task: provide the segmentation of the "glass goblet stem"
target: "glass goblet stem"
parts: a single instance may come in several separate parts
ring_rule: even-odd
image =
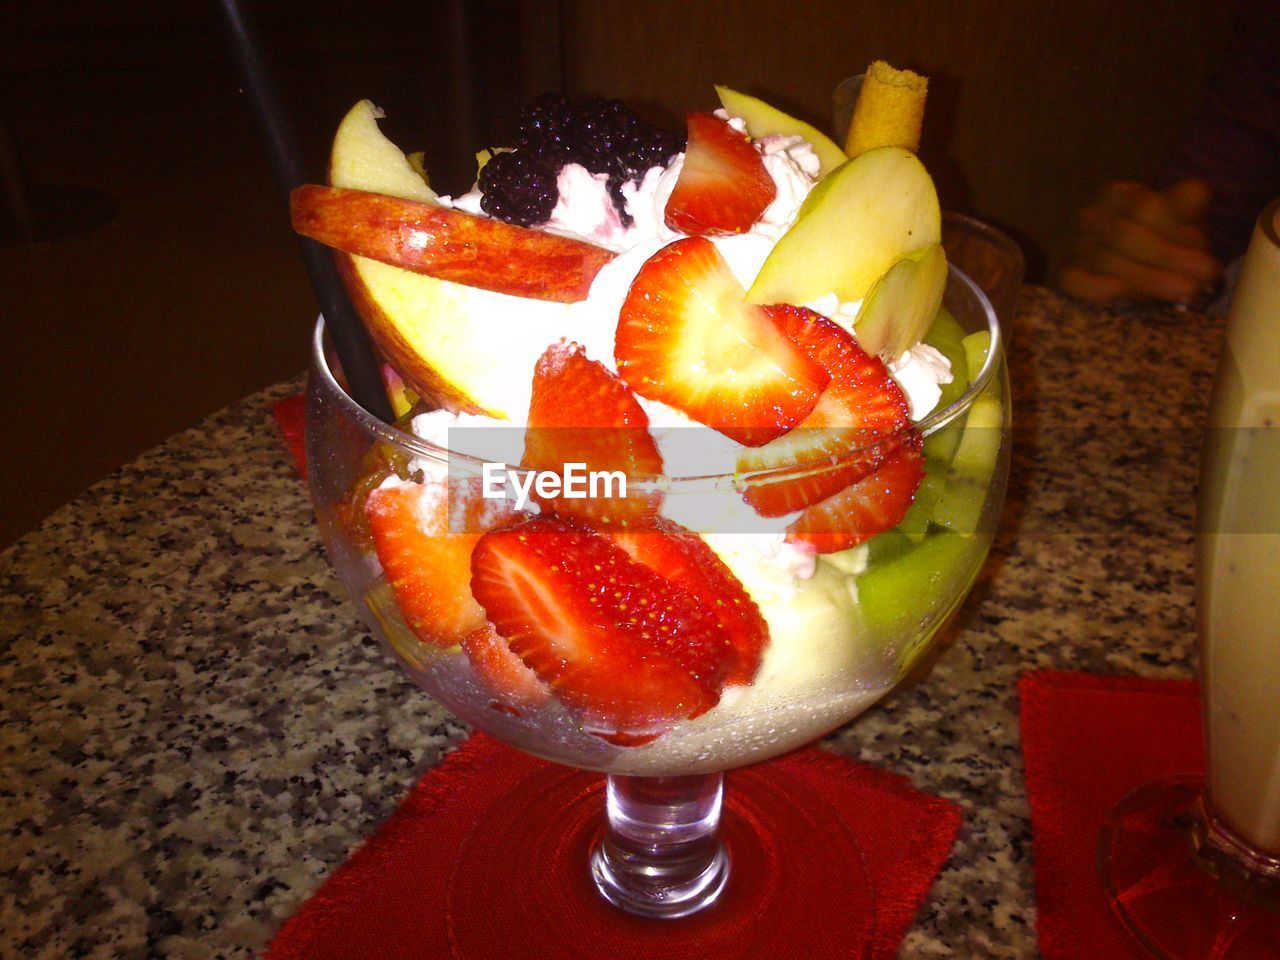
[[[608,776],[607,790],[607,830],[592,852],[591,865],[596,886],[607,900],[627,912],[648,917],[671,918],[686,916],[711,905],[723,890],[729,874],[729,858],[718,834],[723,794],[723,775],[719,772],[699,775],[663,777]]]

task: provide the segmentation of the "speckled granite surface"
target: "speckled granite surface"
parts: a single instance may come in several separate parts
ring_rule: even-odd
[[[231,407],[121,469],[0,556],[0,957],[239,957],[257,954],[281,923],[465,731],[407,680],[361,628],[324,559],[305,495],[277,438],[268,407],[297,386],[282,385]],[[907,774],[919,787],[961,802],[966,818],[958,844],[904,945],[904,957],[1035,957],[1030,825],[1018,741],[1016,679],[1024,670],[1045,667],[1163,676],[1188,676],[1193,658],[1192,513],[1200,428],[1220,332],[1218,321],[1169,311],[1119,312],[1082,308],[1030,287],[1011,335],[1018,440],[1007,520],[985,574],[929,673],[828,739],[830,748]]]

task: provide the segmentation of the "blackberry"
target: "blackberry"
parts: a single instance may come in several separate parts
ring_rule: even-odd
[[[608,173],[607,190],[624,224],[629,226],[633,220],[626,211],[621,189],[624,184],[635,180],[652,166],[664,164],[684,146],[677,136],[645,122],[621,101],[596,99],[582,104],[574,113],[569,142],[570,160],[580,163],[593,173]]]
[[[528,226],[548,220],[558,200],[557,182],[558,164],[548,159],[524,150],[496,154],[486,163],[480,173],[478,185],[482,193],[480,206],[484,212],[495,218],[521,226]]]
[[[548,159],[554,159],[564,162],[571,153],[569,145],[570,129],[573,116],[573,104],[562,94],[546,93],[536,98],[521,110],[517,124],[517,148]]]
[[[595,99],[582,104],[574,113],[571,126],[570,143],[572,158],[593,173],[609,173],[613,169],[614,161],[632,146],[643,127],[643,121],[621,101],[616,99],[609,100]]]
[[[664,164],[685,146],[681,137],[646,123],[620,100],[593,99],[576,106],[561,94],[545,93],[522,109],[517,122],[516,150],[495,156],[482,170],[479,181],[482,209],[491,216],[524,226],[546,222],[557,201],[556,178],[560,166],[574,161],[595,174],[607,174],[607,192],[626,226],[633,222],[626,212],[621,187],[638,178],[652,166]]]
[[[621,158],[633,177],[639,177],[652,166],[664,166],[673,155],[684,150],[686,144],[684,140],[672,132],[650,125],[645,125],[646,129],[631,144]]]

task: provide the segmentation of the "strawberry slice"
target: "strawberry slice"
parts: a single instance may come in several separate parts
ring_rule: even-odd
[[[571,709],[584,715],[585,724],[596,733],[641,735],[700,714],[716,704],[735,651],[716,618],[696,601],[600,535],[572,521],[542,518],[484,535],[472,554],[473,593],[513,652]]]
[[[505,639],[499,634],[491,623],[487,623],[461,640],[461,645],[475,671],[495,697],[494,708],[519,716],[534,712],[550,700],[550,690],[522,660],[511,651]]]
[[[763,307],[781,330],[827,371],[831,379],[811,413],[792,431],[760,448],[742,453],[736,467],[741,474],[793,465],[797,468],[748,486],[743,495],[762,516],[779,516],[804,508],[834,494],[872,472],[902,444],[901,432],[910,424],[908,401],[879,358],[865,352],[845,329],[810,309],[783,304]]]
[[[787,540],[811,544],[820,553],[838,552],[861,543],[901,522],[914,499],[915,492],[924,476],[921,442],[913,437],[874,472],[834,495],[807,508],[787,529]]]
[[[365,506],[378,559],[392,588],[404,620],[418,638],[433,645],[449,648],[485,623],[484,611],[472,596],[470,588],[470,555],[481,534],[449,534],[449,498],[444,483],[406,483],[380,487],[369,493]]]
[[[662,402],[743,444],[756,447],[778,437],[809,415],[830,378],[824,369],[780,330],[763,308],[745,303],[744,291],[711,240],[693,236],[663,247],[641,267],[622,306],[615,341],[615,357],[620,377],[639,395]]]
[[[565,463],[585,464],[585,471],[620,472],[628,479],[626,496],[620,496],[620,484],[613,488],[612,495],[601,485],[600,495],[577,499],[563,495],[537,498],[547,509],[604,524],[625,524],[657,512],[657,494],[633,491],[631,480],[660,475],[664,464],[648,429],[648,418],[627,385],[598,362],[589,359],[580,345],[560,342],[547,348],[535,367],[523,465],[531,469],[564,474]]]
[[[444,648],[452,647],[485,623],[484,611],[472,596],[470,558],[481,532],[520,517],[508,503],[482,500],[470,485],[429,480],[423,483],[397,482],[369,491],[364,506],[376,554],[405,622],[421,641]]]
[[[688,142],[682,167],[665,209],[665,222],[669,228],[690,235],[722,235],[743,233],[758,221],[762,213],[776,197],[776,186],[766,169],[761,156],[746,135],[733,129],[727,121],[708,113],[692,113],[687,116]]]
[[[602,533],[635,560],[690,594],[697,602],[713,613],[728,636],[736,654],[726,679],[728,685],[750,684],[759,670],[763,649],[769,640],[768,627],[758,607],[731,571],[699,536],[668,520],[660,519],[652,527],[626,530],[607,530]]]

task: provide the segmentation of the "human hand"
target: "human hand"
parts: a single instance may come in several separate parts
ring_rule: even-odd
[[[1205,292],[1220,277],[1221,265],[1210,253],[1202,218],[1212,193],[1204,180],[1182,180],[1163,194],[1135,181],[1118,181],[1107,184],[1079,216],[1080,231],[1069,262],[1060,273],[1059,284],[1067,294],[1097,303],[1119,299],[1154,299],[1186,304]]]

